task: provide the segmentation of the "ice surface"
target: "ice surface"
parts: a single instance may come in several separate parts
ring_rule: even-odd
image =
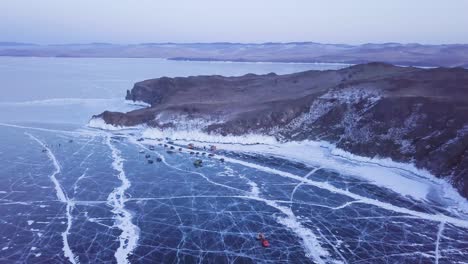
[[[425,170],[417,169],[415,165],[395,162],[389,159],[368,158],[355,155],[337,148],[332,144],[325,142],[309,141],[280,143],[275,138],[261,135],[229,136],[225,137],[218,135],[207,134],[199,131],[163,131],[159,129],[151,128],[144,131],[142,135],[147,138],[158,138],[162,139],[168,137],[183,144],[191,142],[203,142],[207,144],[213,143],[222,144],[222,148],[227,150],[256,153],[266,155],[272,155],[279,157],[346,173],[353,176],[359,177],[402,194],[418,199],[427,199],[428,194],[433,193],[434,189],[443,190],[440,194],[455,202],[455,207],[468,213],[468,208],[464,200],[449,183],[432,175]]]
[[[63,189],[63,188],[57,179],[56,176],[61,173],[61,168],[59,163],[52,151],[46,144],[36,137],[28,133],[25,134],[35,141],[43,147],[49,158],[52,162],[55,168],[54,172],[50,175],[50,179],[51,179],[55,187],[56,194],[59,201],[66,204],[66,210],[67,226],[66,231],[62,232],[63,246],[63,250],[65,257],[67,257],[70,262],[74,264],[79,263],[78,258],[73,253],[69,245],[68,238],[70,231],[72,223],[72,219],[71,212],[73,209],[74,205],[73,201],[69,200]]]
[[[0,245],[12,261],[21,257],[11,253],[23,247],[36,247],[27,262],[45,261],[55,263],[92,263],[104,261],[127,263],[186,262],[250,263],[255,262],[334,263],[450,262],[462,261],[468,254],[462,249],[467,246],[468,216],[461,212],[455,213],[443,202],[408,197],[367,179],[353,176],[340,167],[329,169],[323,160],[319,166],[305,161],[306,167],[297,162],[304,149],[279,144],[216,144],[218,148],[213,157],[208,157],[203,147],[213,143],[195,142],[197,150],[187,150],[185,140],[172,143],[165,139],[136,140],[141,136],[133,131],[76,130],[72,133],[55,129],[50,131],[24,126],[5,126],[2,131],[12,140],[32,144],[25,155],[2,157],[13,162],[22,162],[20,157],[42,157],[46,162],[20,169],[16,174],[27,176],[27,171],[38,174],[20,186],[11,185],[1,202],[2,207],[24,214],[27,231],[18,233],[18,240],[13,236]],[[8,210],[0,220],[11,225],[18,225],[21,221]],[[264,232],[272,245],[265,250],[255,238],[258,232]],[[298,154],[287,160],[282,157],[272,157],[280,147]],[[15,195],[19,187],[37,191],[30,197]],[[375,166],[355,158],[353,166]],[[203,159],[203,167],[197,169],[192,164],[195,159]],[[147,164],[146,153],[154,160],[155,164]],[[396,168],[378,166],[383,171]],[[10,175],[4,167],[1,175]],[[433,182],[421,176],[420,181]],[[174,153],[167,153],[172,145]],[[26,131],[30,136],[24,135],[19,131]],[[308,142],[307,150],[314,146]],[[36,212],[31,215],[23,210]],[[36,237],[30,241],[25,237]]]
[[[0,263],[233,263],[464,263],[468,257],[468,216],[465,210],[467,202],[456,194],[451,186],[407,164],[399,164],[386,160],[372,160],[351,155],[323,142],[309,142],[280,144],[273,138],[254,135],[243,137],[219,137],[198,132],[146,131],[144,135],[153,138],[137,141],[143,135],[136,129],[103,130],[98,120],[95,125],[101,129],[84,128],[90,117],[81,114],[106,103],[91,98],[121,98],[135,81],[162,76],[183,76],[201,74],[241,75],[250,72],[264,73],[297,71],[303,65],[250,64],[193,62],[170,62],[160,60],[0,58],[4,71],[0,72],[1,85],[18,88],[1,99],[0,134]],[[262,231],[270,242],[270,248],[263,248],[255,236]],[[18,121],[29,121],[33,123],[12,123],[19,109],[26,112]],[[196,144],[196,150],[186,149],[187,139]],[[202,167],[196,169],[192,163],[199,158],[204,162]],[[211,152],[203,148],[214,143],[219,151]],[[136,107],[121,101],[115,103],[116,107]],[[74,100],[81,96],[92,100]],[[412,186],[414,193],[401,183]],[[75,125],[64,124],[68,120]]]

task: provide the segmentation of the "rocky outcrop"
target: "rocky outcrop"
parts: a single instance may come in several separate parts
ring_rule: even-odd
[[[326,140],[347,151],[369,157],[389,157],[396,161],[411,162],[442,177],[447,177],[461,193],[468,197],[468,70],[460,68],[443,68],[425,69],[395,66],[379,63],[370,63],[333,71],[311,71],[286,75],[247,75],[239,77],[203,76],[180,78],[161,78],[137,83],[127,94],[127,99],[148,102],[151,107],[127,113],[115,113],[105,112],[99,116],[109,124],[129,126],[142,123],[161,128],[200,129],[208,133],[241,135],[247,133],[260,133],[274,136],[281,140]]]

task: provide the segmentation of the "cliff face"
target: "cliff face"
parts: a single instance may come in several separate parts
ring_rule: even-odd
[[[401,67],[378,63],[371,63],[334,71],[312,71],[280,76],[272,74],[258,76],[252,74],[239,77],[205,76],[182,78],[161,78],[137,83],[127,94],[127,99],[148,102],[152,107],[127,113],[105,113],[98,115],[108,123],[116,125],[133,125],[143,123],[162,128],[173,127],[184,129],[200,129],[210,133],[229,134],[260,133],[272,135],[282,140],[324,140],[334,143],[339,147],[356,154],[372,157],[389,157],[396,161],[411,162],[440,176],[447,177],[464,196],[468,198],[468,71],[460,68],[448,68],[425,69]]]

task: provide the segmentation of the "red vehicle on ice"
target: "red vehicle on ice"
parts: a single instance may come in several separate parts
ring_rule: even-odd
[[[257,237],[258,240],[260,240],[263,247],[269,247],[270,245],[269,241],[266,239],[264,234],[263,233],[259,233]]]

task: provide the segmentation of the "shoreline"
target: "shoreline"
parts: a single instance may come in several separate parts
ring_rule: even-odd
[[[0,58],[34,58],[41,59],[39,58],[60,59],[141,59],[156,60],[180,62],[195,62],[218,63],[223,63],[230,64],[228,63],[245,64],[275,64],[298,65],[331,65],[347,67],[362,64],[374,62],[380,60],[368,61],[361,61],[352,63],[350,62],[340,62],[332,61],[328,62],[324,61],[299,61],[295,60],[275,61],[270,61],[268,60],[262,61],[235,59],[231,60],[194,58],[174,58],[129,56],[37,56],[27,55],[23,56],[1,55],[0,53]],[[437,67],[446,68],[463,68],[468,69],[468,67],[458,66],[424,65],[415,64],[391,63],[396,66],[403,67],[412,67],[424,69],[439,68]]]
[[[456,211],[468,213],[468,202],[446,179],[438,177],[425,169],[418,168],[412,163],[395,162],[389,158],[372,158],[356,155],[341,149],[328,142],[322,141],[295,141],[281,142],[271,136],[259,135],[231,136],[212,135],[197,131],[163,131],[159,129],[144,127],[129,127],[121,128],[113,127],[113,132],[120,132],[131,131],[148,140],[167,139],[181,145],[195,142],[205,144],[217,144],[224,150],[272,156],[309,165],[320,166],[326,169],[345,173],[368,182],[377,186],[389,189],[401,195],[417,200],[443,200],[451,204],[450,208]],[[92,128],[106,130],[104,127],[97,127],[87,126]]]
[[[352,66],[356,64],[351,63],[337,62],[329,62],[307,61],[297,61],[293,60],[285,61],[270,61],[240,60],[233,60],[211,59],[207,60],[203,59],[197,59],[183,58],[185,59],[171,58],[158,57],[138,56],[50,56],[45,55],[43,56],[39,55],[33,56],[35,55],[16,56],[10,55],[1,55],[0,53],[0,58],[39,58],[62,59],[146,59],[151,60],[151,59],[167,61],[194,62],[226,63],[253,64],[300,64],[323,65]]]

